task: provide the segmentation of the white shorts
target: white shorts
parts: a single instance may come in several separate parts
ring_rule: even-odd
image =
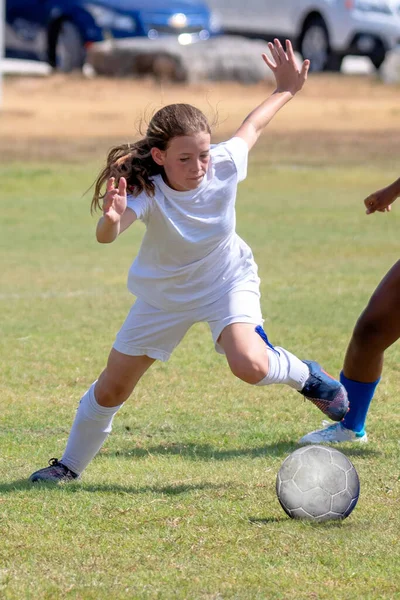
[[[136,300],[116,337],[113,348],[121,353],[133,356],[147,355],[151,358],[166,361],[192,325],[198,322],[207,322],[210,328],[216,351],[224,355],[222,347],[216,342],[225,327],[233,323],[248,323],[261,326],[263,322],[260,304],[260,294],[254,291],[246,290],[232,290],[217,301],[203,307],[184,311],[171,312],[158,309],[139,299]]]

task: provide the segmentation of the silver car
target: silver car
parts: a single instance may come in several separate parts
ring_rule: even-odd
[[[248,37],[270,40],[277,36],[279,39],[290,38],[303,57],[311,60],[311,71],[340,70],[343,58],[348,55],[368,56],[378,70],[384,61],[386,53],[400,43],[400,0],[244,0],[208,0],[209,6],[218,12],[225,33],[238,34]]]

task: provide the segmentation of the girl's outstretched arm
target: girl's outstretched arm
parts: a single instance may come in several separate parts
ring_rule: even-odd
[[[235,134],[235,136],[240,137],[246,141],[250,150],[254,145],[263,130],[279,110],[301,90],[306,80],[310,64],[308,60],[303,61],[300,70],[297,65],[291,42],[286,39],[286,51],[282,46],[279,40],[275,38],[274,43],[268,44],[274,63],[265,54],[261,55],[264,61],[274,74],[276,82],[276,88],[272,95],[252,111],[246,118]]]
[[[103,215],[98,222],[96,230],[96,237],[98,242],[103,243],[111,243],[117,238],[119,234],[129,227],[137,218],[135,213],[132,209],[127,209],[126,179],[122,177],[119,180],[118,188],[115,188],[115,180],[113,177],[108,180],[106,194],[103,201]]]

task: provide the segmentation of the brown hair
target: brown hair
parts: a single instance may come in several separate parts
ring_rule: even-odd
[[[153,115],[144,138],[132,144],[125,144],[111,148],[107,157],[106,165],[101,171],[94,184],[94,192],[91,204],[91,212],[101,207],[101,201],[106,194],[101,190],[110,177],[115,177],[117,186],[121,176],[126,178],[129,193],[137,197],[144,190],[148,195],[153,196],[156,188],[150,177],[163,172],[163,168],[154,162],[150,152],[151,148],[155,147],[165,152],[172,138],[192,135],[202,132],[211,133],[211,128],[205,115],[197,108],[188,104],[179,103],[165,106]]]

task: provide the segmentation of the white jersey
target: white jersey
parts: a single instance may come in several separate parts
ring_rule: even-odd
[[[247,289],[259,292],[258,270],[250,248],[236,233],[235,202],[238,182],[246,178],[247,170],[248,147],[245,141],[236,136],[228,141],[211,147],[209,167],[199,187],[194,190],[182,192],[171,189],[164,181],[160,175],[154,176],[155,194],[153,198],[143,192],[137,197],[128,196],[128,206],[147,227],[139,252],[130,269],[128,277],[128,289],[135,295],[156,308],[176,311],[197,308],[216,301],[232,289]]]

